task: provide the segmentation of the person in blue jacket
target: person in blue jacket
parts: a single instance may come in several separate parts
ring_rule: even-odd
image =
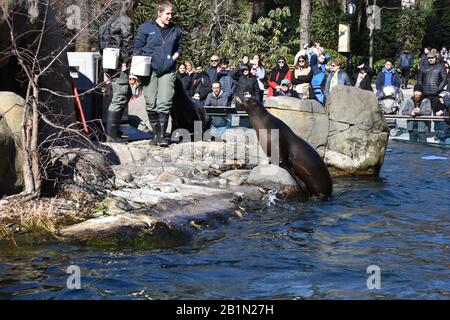
[[[134,48],[134,55],[143,55],[152,57],[151,66],[151,73],[149,77],[145,77],[142,81],[143,85],[143,91],[146,103],[146,109],[148,114],[149,120],[154,132],[153,144],[166,147],[168,146],[164,136],[167,129],[168,121],[173,98],[175,91],[176,67],[176,61],[181,54],[181,31],[177,25],[172,22],[172,18],[174,5],[171,1],[165,0],[161,0],[156,3],[156,18],[149,21],[141,25],[138,30]]]
[[[396,90],[397,92],[400,88],[401,84],[400,78],[397,72],[394,67],[393,68],[394,63],[392,59],[389,58],[385,60],[385,66],[378,74],[376,83],[377,95],[378,96],[382,96],[382,92],[384,87],[389,86],[393,86]]]
[[[313,73],[313,77],[311,83],[314,92],[314,96],[315,100],[316,100],[322,104],[324,104],[325,100],[324,90],[326,79],[326,68],[327,62],[332,57],[328,54],[319,53],[319,55],[313,54],[311,56],[310,63]]]

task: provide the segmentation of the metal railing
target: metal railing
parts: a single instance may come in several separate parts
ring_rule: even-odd
[[[426,120],[431,120],[441,122],[446,122],[450,121],[450,117],[448,116],[419,116],[415,117],[404,115],[384,115],[385,119],[405,120],[421,121]]]

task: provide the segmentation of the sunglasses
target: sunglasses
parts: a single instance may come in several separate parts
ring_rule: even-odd
[[[286,61],[281,61],[281,60],[277,62],[280,64],[284,64],[285,62]]]
[[[304,64],[305,60],[299,60],[299,62],[303,62]]]
[[[219,60],[218,59],[214,60],[212,59],[209,61],[214,62],[218,62]]]

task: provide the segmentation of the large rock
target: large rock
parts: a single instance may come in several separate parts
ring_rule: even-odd
[[[23,108],[25,103],[23,98],[11,92],[0,92],[0,152],[1,156],[0,163],[0,175],[1,179],[0,188],[0,197],[4,195],[15,193],[19,191],[23,186],[22,159],[19,147],[21,144],[21,128],[23,117]]]
[[[267,99],[266,106],[269,112],[284,122],[298,135],[304,139],[314,147],[319,153],[323,157],[328,138],[329,126],[329,120],[326,112],[320,103],[314,100],[305,100],[289,97],[274,97],[276,98]]]
[[[19,191],[23,184],[23,177],[20,173],[20,167],[18,167],[16,171],[18,153],[16,150],[15,142],[13,133],[8,126],[4,118],[0,118],[0,175],[1,179],[0,188],[0,197],[4,195],[11,194]]]
[[[383,164],[388,141],[388,127],[379,109],[377,99],[372,92],[362,90],[352,87],[338,86],[333,89],[324,108],[315,101],[307,101],[286,97],[273,97],[266,100],[266,106],[272,114],[279,118],[289,126],[294,132],[313,146],[324,159],[332,175],[378,175]]]
[[[332,91],[327,101],[326,106],[330,122],[330,130],[324,159],[331,168],[334,175],[378,175],[383,164],[388,141],[389,129],[383,116],[378,106],[378,102],[375,96],[372,92],[361,90],[353,87],[341,86],[337,86]]]
[[[293,194],[297,193],[301,191],[305,192],[306,189],[304,190],[301,189],[292,177],[286,170],[280,167],[275,165],[270,164],[268,165],[260,165],[254,168],[251,172],[247,180],[247,184],[258,186],[267,189],[278,190],[287,195]]]

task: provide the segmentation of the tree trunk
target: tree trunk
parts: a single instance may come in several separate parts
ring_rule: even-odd
[[[310,31],[311,9],[311,0],[301,0],[301,8],[299,21],[300,27],[300,50],[302,49],[303,45],[311,43],[310,42]]]

